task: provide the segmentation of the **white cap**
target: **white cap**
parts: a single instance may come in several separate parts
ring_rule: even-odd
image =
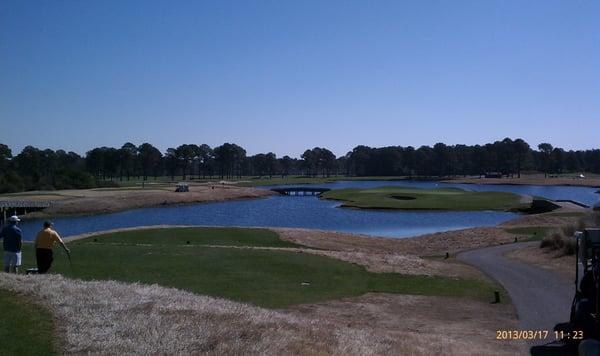
[[[19,222],[20,220],[18,216],[14,215],[12,216],[7,220],[10,222]]]

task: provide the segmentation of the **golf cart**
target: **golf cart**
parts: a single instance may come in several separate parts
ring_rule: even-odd
[[[175,192],[189,192],[189,187],[187,183],[178,183]]]
[[[572,303],[569,322],[557,324],[554,328],[555,335],[561,337],[559,340],[543,345],[532,347],[530,351],[532,356],[565,355],[576,355],[581,356],[600,355],[600,232],[600,228],[589,228],[584,231],[575,233],[576,242],[575,295]]]

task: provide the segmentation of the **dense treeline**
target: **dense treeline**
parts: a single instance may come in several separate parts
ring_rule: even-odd
[[[119,181],[127,181],[133,178],[146,180],[166,176],[174,179],[238,178],[244,176],[268,177],[293,175],[316,176],[327,176],[340,174],[362,176],[417,176],[434,177],[466,175],[489,175],[520,176],[523,171],[538,171],[547,174],[559,174],[569,172],[585,172],[600,173],[600,149],[567,151],[544,142],[534,150],[522,139],[506,139],[483,145],[446,145],[440,142],[432,146],[411,147],[393,146],[377,148],[358,146],[344,156],[337,158],[329,149],[316,147],[305,151],[299,159],[286,156],[279,158],[272,152],[248,156],[245,149],[235,144],[228,143],[212,148],[205,144],[185,144],[175,148],[169,148],[163,153],[148,142],[138,146],[127,142],[121,148],[101,147],[92,149],[83,157],[73,152],[42,150],[28,145],[15,157],[8,146],[0,144],[0,192],[11,192],[40,189],[88,188],[106,185],[117,185]]]

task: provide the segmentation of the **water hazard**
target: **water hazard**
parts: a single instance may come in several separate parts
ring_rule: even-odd
[[[311,196],[303,197],[274,196],[262,199],[208,203],[179,206],[160,207],[139,209],[116,213],[92,216],[59,218],[54,220],[57,229],[64,237],[90,232],[126,227],[166,224],[177,225],[253,226],[311,228],[400,238],[428,233],[453,230],[479,226],[493,226],[516,217],[515,213],[486,211],[466,212],[377,211],[338,208],[339,202],[323,200]],[[456,187],[477,191],[506,191],[544,197],[551,199],[571,199],[590,205],[598,201],[599,195],[595,194],[596,188],[492,185],[452,184],[429,182],[401,181],[341,181],[318,186],[334,189],[357,187],[373,187],[391,185],[418,187]],[[26,240],[32,240],[40,227],[41,220],[23,221],[22,226]]]

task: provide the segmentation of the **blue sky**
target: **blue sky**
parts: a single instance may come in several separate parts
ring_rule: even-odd
[[[307,148],[324,145],[340,156],[360,143],[372,146],[433,144],[437,142],[475,144],[510,137],[522,137],[533,145],[546,141],[568,149],[600,147],[600,1],[525,1],[423,1],[221,1],[41,1],[3,0],[0,4],[0,140],[18,152],[28,143],[41,148],[61,148],[82,153],[95,146],[120,146],[125,142],[151,142],[162,150],[183,143],[207,143],[212,146],[231,141],[244,146],[250,154],[269,151],[298,156]]]

